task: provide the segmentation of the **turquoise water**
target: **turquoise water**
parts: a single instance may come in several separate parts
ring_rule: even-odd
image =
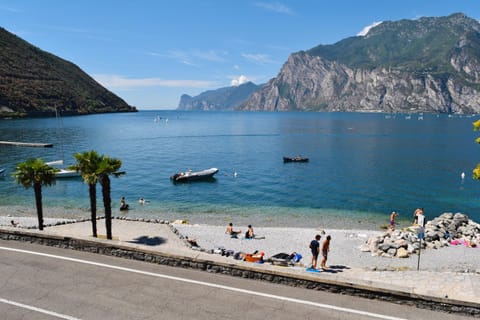
[[[112,197],[115,208],[124,195],[132,208],[127,214],[116,210],[115,214],[149,218],[187,219],[192,222],[222,224],[231,220],[238,224],[289,226],[370,227],[386,223],[391,210],[401,211],[400,219],[407,222],[416,207],[424,207],[427,215],[432,217],[444,212],[463,212],[480,221],[480,182],[471,179],[471,170],[480,160],[480,147],[474,141],[476,135],[472,130],[472,122],[477,118],[424,115],[421,121],[415,116],[408,120],[402,115],[339,113],[288,113],[143,111],[138,113],[96,115],[73,117],[0,121],[0,140],[54,143],[54,148],[32,148],[0,146],[1,166],[12,172],[16,164],[30,157],[41,157],[47,162],[64,158],[69,165],[73,162],[72,154],[93,149],[122,160],[126,175],[112,181]],[[89,215],[88,189],[80,180],[58,180],[55,186],[42,189],[46,216],[73,217]],[[8,173],[0,181],[0,214],[35,214],[33,191],[16,185]],[[173,173],[187,169],[200,170],[216,166],[220,170],[214,181],[173,185],[169,178]],[[300,155],[311,158],[309,163],[283,163],[282,157]],[[136,201],[142,196],[148,203],[142,206]],[[98,188],[99,209],[102,205],[100,188]],[[466,179],[460,179],[463,171]]]

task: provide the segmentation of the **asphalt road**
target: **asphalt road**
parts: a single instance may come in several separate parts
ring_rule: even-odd
[[[436,319],[468,319],[457,315],[453,315],[385,302],[291,287],[192,270],[162,266],[142,262],[17,242],[0,240],[0,318],[4,320],[97,319],[222,319],[303,319]]]

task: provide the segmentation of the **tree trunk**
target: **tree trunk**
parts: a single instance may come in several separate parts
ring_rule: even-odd
[[[93,237],[97,237],[97,223],[96,219],[97,217],[96,210],[97,212],[96,201],[96,183],[94,184],[89,184],[89,189],[90,203],[91,213],[92,233]]]
[[[38,226],[39,230],[43,231],[43,217],[42,198],[42,187],[40,183],[34,183],[34,188],[36,204],[38,221]]]
[[[105,211],[105,219],[106,231],[107,239],[112,239],[112,215],[111,204],[110,183],[110,179],[107,175],[101,179],[102,191],[104,205]]]

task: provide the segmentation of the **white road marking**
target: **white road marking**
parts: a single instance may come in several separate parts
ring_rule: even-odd
[[[92,261],[73,258],[37,252],[5,247],[0,247],[1,250],[23,253],[62,260],[90,265],[117,270],[156,277],[192,284],[204,286],[241,293],[283,301],[294,303],[343,312],[380,319],[391,320],[407,320],[404,318],[396,317],[374,313],[331,305],[304,300],[275,295],[237,288],[211,283],[173,276],[166,275],[150,272],[129,268],[100,263]]]
[[[59,318],[69,320],[81,320],[81,319],[66,315],[61,314],[36,307],[24,304],[9,300],[1,298],[0,299],[0,303],[3,303],[13,305],[17,307],[18,307],[30,310],[45,314]]]

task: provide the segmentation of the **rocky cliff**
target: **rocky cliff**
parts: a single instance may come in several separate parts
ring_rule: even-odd
[[[452,113],[480,113],[480,23],[459,13],[446,17],[384,22],[373,28],[366,35],[349,38],[332,45],[322,45],[303,52],[294,53],[288,59],[277,76],[269,81],[262,89],[254,93],[239,109],[246,110],[290,111],[294,110],[311,111],[429,112]]]
[[[194,97],[184,94],[181,97],[177,110],[186,110],[211,111],[232,110],[239,105],[247,100],[249,96],[261,87],[250,82],[248,82],[241,85],[221,88],[204,92],[199,95]]]
[[[112,112],[126,112],[137,111],[134,107],[130,106],[120,98],[103,87],[74,64],[33,46],[2,28],[0,28],[0,117],[49,116],[55,115],[55,108],[64,115],[69,115]]]

